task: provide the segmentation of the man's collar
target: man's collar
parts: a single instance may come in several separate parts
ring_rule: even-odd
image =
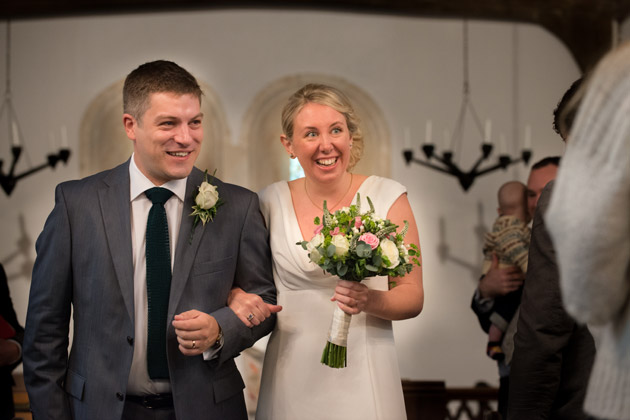
[[[134,156],[135,152],[131,157],[129,166],[130,184],[130,201],[133,201],[147,190],[156,186],[142,173],[135,163]],[[172,180],[159,186],[170,190],[183,202],[185,198],[187,177],[180,179]]]

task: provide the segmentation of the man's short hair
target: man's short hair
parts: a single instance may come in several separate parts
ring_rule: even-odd
[[[553,115],[553,128],[565,141],[571,129],[581,101],[582,92],[581,88],[583,80],[582,77],[573,82],[569,89],[564,94],[554,110]]]
[[[197,81],[188,71],[171,61],[159,60],[150,62],[141,65],[130,73],[125,80],[123,88],[123,112],[129,114],[139,121],[142,117],[149,106],[151,93],[174,93],[178,95],[191,94],[198,98],[201,104],[201,98],[203,93]]]
[[[561,158],[558,156],[554,156],[552,157],[548,157],[544,158],[532,165],[531,170],[539,169],[550,165],[559,166]]]

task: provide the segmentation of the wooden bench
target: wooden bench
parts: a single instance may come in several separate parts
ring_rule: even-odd
[[[483,383],[479,383],[473,387],[467,388],[462,387],[454,388],[446,388],[444,381],[416,381],[402,380],[403,390],[408,420],[420,419],[425,420],[488,420],[501,419],[495,408],[498,395],[498,388],[489,386]]]

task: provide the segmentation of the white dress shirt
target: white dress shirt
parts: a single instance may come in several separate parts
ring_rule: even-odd
[[[132,364],[128,382],[127,393],[131,395],[143,395],[170,392],[170,382],[166,380],[151,380],[148,374],[146,357],[147,347],[147,324],[148,312],[146,278],[146,231],[148,214],[153,204],[143,192],[156,186],[137,168],[133,154],[129,166],[132,245],[134,274],[134,351]],[[159,187],[169,189],[174,193],[164,205],[166,212],[169,229],[169,240],[171,259],[171,269],[173,268],[175,251],[177,243],[185,196],[187,178],[167,182]]]

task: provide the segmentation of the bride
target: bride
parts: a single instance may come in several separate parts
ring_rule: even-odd
[[[322,217],[324,199],[331,212],[354,203],[359,192],[363,208],[369,208],[365,197],[370,197],[375,207],[377,216],[402,226],[405,220],[409,222],[409,230],[405,238],[408,243],[419,244],[418,232],[404,186],[390,179],[354,174],[350,171],[360,158],[363,147],[362,136],[351,104],[343,93],[329,86],[310,84],[295,92],[283,109],[281,141],[291,159],[298,158],[306,177],[289,182],[283,181],[268,186],[259,193],[262,211],[269,229],[275,283],[278,290],[278,304],[283,307],[269,341],[264,360],[258,407],[256,417],[261,420],[304,419],[405,419],[405,409],[391,321],[415,317],[422,311],[424,297],[421,268],[417,268],[404,277],[395,278],[395,287],[389,287],[388,277],[372,277],[360,283],[341,280],[328,274],[309,260],[307,252],[295,243],[314,237],[314,217]],[[335,304],[352,316],[347,351],[347,368],[334,369],[320,363]],[[258,296],[234,288],[231,294],[230,306],[244,323],[250,326],[259,324],[271,312]]]

